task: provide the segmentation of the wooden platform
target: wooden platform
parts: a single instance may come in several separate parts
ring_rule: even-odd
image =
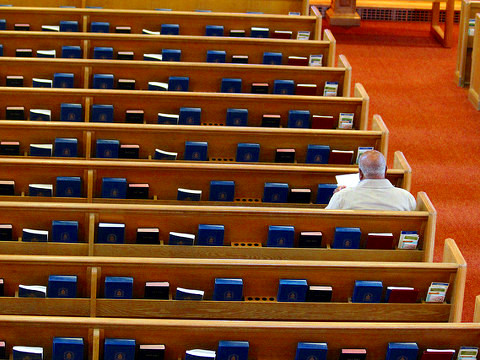
[[[431,1],[388,1],[366,0],[357,0],[357,8],[377,8],[400,9],[407,9],[430,10],[431,8]],[[309,5],[314,5],[324,7],[330,6],[330,1],[326,0],[311,0]],[[455,11],[460,11],[461,7],[461,1],[455,1]],[[445,3],[443,1],[440,5],[441,10],[445,10]]]

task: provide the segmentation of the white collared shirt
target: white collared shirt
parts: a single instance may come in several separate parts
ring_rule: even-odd
[[[378,210],[411,211],[416,210],[416,201],[412,194],[405,190],[400,188],[394,187],[388,179],[364,179],[355,187],[346,188],[339,191],[333,195],[326,209],[364,210]]]

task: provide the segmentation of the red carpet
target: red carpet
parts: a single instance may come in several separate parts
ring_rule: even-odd
[[[412,194],[425,190],[438,211],[435,253],[435,261],[441,261],[444,239],[450,237],[456,241],[467,262],[467,282],[465,295],[463,321],[472,321],[475,296],[480,294],[480,241],[476,232],[480,224],[480,186],[479,182],[480,168],[480,112],[475,111],[467,98],[467,90],[456,86],[454,78],[457,48],[456,44],[450,49],[443,48],[429,34],[429,25],[425,23],[410,23],[363,21],[360,28],[331,28],[337,42],[337,54],[344,54],[351,63],[353,71],[353,81],[362,83],[370,97],[370,116],[376,113],[381,114],[390,131],[388,164],[392,164],[394,150],[403,151],[413,170]],[[458,39],[458,25],[455,29],[455,39]]]

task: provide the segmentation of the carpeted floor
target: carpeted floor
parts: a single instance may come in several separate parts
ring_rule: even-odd
[[[403,151],[413,170],[412,194],[425,190],[438,211],[436,236],[435,261],[441,261],[444,238],[454,238],[467,261],[467,283],[465,295],[463,321],[472,321],[475,296],[480,294],[480,238],[477,234],[480,224],[480,170],[480,115],[467,100],[467,90],[457,87],[454,78],[457,48],[456,44],[450,49],[443,48],[429,34],[429,25],[425,23],[412,23],[363,21],[359,28],[331,28],[337,42],[337,54],[345,54],[353,69],[353,81],[362,83],[370,97],[370,116],[377,113],[381,115],[390,131],[388,164],[392,164],[394,150]],[[458,26],[455,27],[455,39],[458,39]]]

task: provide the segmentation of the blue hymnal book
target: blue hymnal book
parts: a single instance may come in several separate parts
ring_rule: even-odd
[[[288,116],[288,127],[291,128],[310,128],[310,111],[306,110],[290,110]]]
[[[64,221],[52,220],[52,242],[73,243],[78,243],[78,227],[79,229],[78,221]]]
[[[206,142],[196,142],[186,141],[185,144],[184,160],[197,161],[207,161],[208,159],[208,143]]]
[[[293,247],[294,245],[295,230],[293,226],[269,226],[267,242],[267,247]]]
[[[83,338],[61,337],[53,337],[52,356],[52,360],[83,360],[84,356],[84,343]]]
[[[170,232],[169,235],[169,245],[183,245],[190,246],[194,245],[195,239],[195,235],[193,234],[182,233],[174,232]]]
[[[318,184],[317,195],[316,203],[319,204],[328,204],[332,196],[334,191],[337,187],[337,185],[335,184]]]
[[[352,303],[380,303],[381,301],[383,289],[383,285],[381,281],[362,281],[356,280],[353,294],[352,299]]]
[[[170,78],[169,76],[168,86],[168,90],[171,91],[188,91],[189,87],[189,77],[185,77],[171,76]]]
[[[335,230],[334,240],[330,247],[334,248],[353,249],[357,249],[360,247],[360,243],[361,233],[360,228],[336,227]]]
[[[121,299],[132,299],[133,295],[133,277],[108,277],[108,275],[105,279],[105,298],[116,299],[120,298]],[[104,354],[104,359],[107,359],[106,354]],[[119,360],[116,357],[115,360]],[[122,360],[126,360],[123,357]]]
[[[395,360],[399,359],[406,360],[416,360],[418,356],[418,351],[419,349],[417,344],[413,342],[408,343],[404,343],[398,342],[399,343],[391,342],[388,344],[387,351],[386,360]]]
[[[224,225],[215,225],[199,224],[198,228],[197,245],[204,246],[223,246],[224,242],[224,236],[225,230]]]
[[[280,279],[277,297],[277,302],[305,302],[306,298],[308,287],[307,281],[303,279],[296,280],[292,279]]]
[[[98,139],[96,142],[96,157],[99,158],[117,158],[119,157],[119,153],[120,143],[118,140],[110,140]]]
[[[111,47],[96,47],[94,48],[93,57],[95,59],[109,59],[109,60],[113,59],[114,53],[114,49]]]
[[[225,63],[226,61],[226,51],[209,50],[207,51],[206,62],[213,63]]]
[[[250,36],[256,38],[268,38],[269,36],[269,29],[267,28],[255,27],[251,27],[251,32]]]
[[[113,89],[114,83],[114,75],[112,74],[94,74],[93,77],[93,88],[96,89]]]
[[[30,109],[29,117],[31,121],[51,121],[51,110],[45,109]]]
[[[17,346],[13,346],[12,350],[13,354],[13,360],[43,360],[43,347]],[[34,294],[28,295],[21,295],[27,297],[46,297],[44,296],[37,296]],[[22,289],[20,286],[20,292]]]
[[[221,92],[224,93],[241,93],[242,91],[242,79],[236,78],[222,78],[221,85]]]
[[[224,27],[220,25],[207,25],[205,28],[205,35],[208,36],[223,36],[224,34]]]
[[[179,120],[179,115],[174,114],[170,114],[158,113],[157,118],[157,122],[158,124],[167,125],[177,125]]]
[[[199,201],[201,200],[202,190],[194,190],[190,189],[178,188],[177,191],[177,200],[182,201]]]
[[[162,61],[173,61],[177,62],[181,61],[181,50],[177,49],[162,49]]]
[[[175,300],[192,300],[199,301],[203,300],[204,292],[203,290],[188,289],[177,287],[175,296]]]
[[[179,118],[178,123],[180,125],[201,125],[201,108],[197,108],[181,107],[180,110]]]
[[[54,156],[57,157],[76,157],[77,155],[78,140],[75,138],[57,138],[55,139],[54,148]]]
[[[53,188],[53,185],[49,184],[29,184],[29,196],[52,197]]]
[[[209,201],[234,201],[235,185],[235,181],[210,181],[210,190]]]
[[[313,145],[309,144],[307,148],[306,163],[319,164],[328,164],[329,157],[330,151],[330,146],[326,145]]]
[[[82,197],[82,183],[80,177],[56,177],[56,197]]]
[[[136,343],[134,339],[118,339],[106,338],[104,346],[104,353],[103,360],[134,360],[135,354]]]
[[[81,104],[61,103],[60,121],[64,121],[79,122],[83,121],[83,109]]]
[[[74,74],[72,73],[55,73],[54,76],[53,83],[53,87],[56,88],[73,88],[74,86]]]
[[[91,25],[90,32],[97,33],[109,33],[110,31],[110,24],[107,22],[92,22]]]
[[[33,78],[32,81],[32,87],[35,88],[52,88],[53,84],[53,81],[48,79]]]
[[[289,185],[285,183],[265,183],[264,187],[263,202],[282,203],[287,203],[289,190]]]
[[[6,19],[0,19],[0,30],[6,30]]]
[[[160,34],[163,35],[179,35],[179,24],[162,24]]]
[[[48,240],[48,231],[44,230],[41,230],[29,229],[26,228],[22,230],[22,241],[25,242],[47,242]]]
[[[326,360],[327,356],[327,343],[300,342],[299,342],[297,346],[295,360]]]
[[[251,143],[239,143],[237,146],[236,161],[239,162],[259,162],[260,146],[259,144]]]
[[[55,58],[56,56],[56,50],[37,50],[37,54],[36,54],[38,58]]]
[[[282,63],[282,53],[272,52],[264,52],[263,57],[263,64],[274,65],[281,65]]]
[[[90,122],[101,122],[112,123],[114,118],[114,109],[113,105],[105,105],[93,104],[91,107],[91,113]]]
[[[216,360],[248,360],[249,342],[245,341],[230,341],[220,340],[219,342],[218,349],[216,355]]]
[[[102,198],[107,198],[126,199],[127,184],[127,180],[124,178],[117,178],[104,177],[102,180]]]
[[[97,243],[120,243],[120,244],[125,242],[125,224],[121,223],[99,223],[98,227],[97,238]]]
[[[226,121],[226,125],[229,126],[247,126],[248,122],[248,109],[238,109],[230,108],[228,109],[227,110]]]
[[[48,157],[52,156],[52,145],[50,144],[30,144],[30,150],[29,155],[31,156],[35,156]]]
[[[0,56],[3,56],[3,44],[0,44]]]
[[[214,290],[213,299],[215,301],[243,301],[243,279],[221,278],[215,278]]]
[[[59,27],[59,31],[62,32],[78,32],[78,22],[76,21],[60,21]]]
[[[62,46],[62,58],[81,58],[82,56],[82,51],[80,47],[81,46]]]
[[[52,275],[49,276],[48,285],[47,296],[51,298],[75,298],[77,295],[77,276]]]
[[[294,81],[292,80],[274,80],[273,94],[292,95],[294,94]]]

